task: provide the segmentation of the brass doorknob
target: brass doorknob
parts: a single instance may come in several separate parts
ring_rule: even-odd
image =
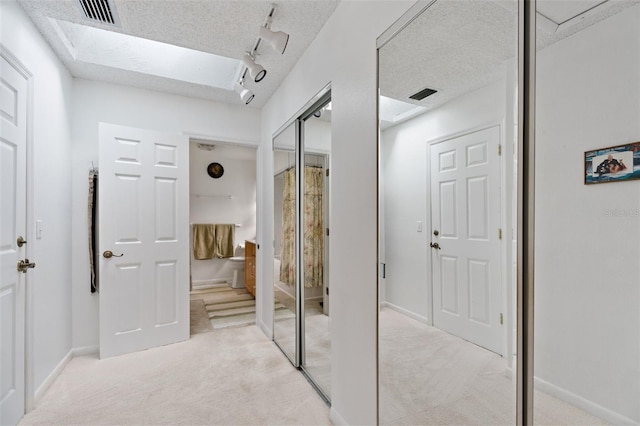
[[[121,257],[125,254],[115,255],[111,250],[107,250],[103,252],[103,257],[108,259],[112,257]]]
[[[30,263],[28,258],[23,260],[20,260],[17,265],[17,269],[19,272],[26,273],[28,269],[35,268],[37,264],[33,263]]]

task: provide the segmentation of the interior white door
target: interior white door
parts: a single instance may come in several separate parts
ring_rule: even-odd
[[[26,238],[26,171],[27,103],[28,82],[25,77],[10,63],[2,56],[0,68],[0,198],[0,262],[1,266],[0,295],[0,425],[14,425],[21,419],[24,413],[25,390],[24,386],[25,334],[25,311],[26,275],[17,270],[17,263],[25,258],[26,245],[20,246],[17,241],[19,237]]]
[[[500,256],[500,195],[499,128],[497,126],[431,145],[430,149],[432,234],[431,239],[434,326],[502,355],[501,312],[502,308]]]
[[[186,136],[165,134],[135,128],[99,123],[99,233],[100,353],[101,358],[137,351],[189,339],[189,159],[188,140]]]

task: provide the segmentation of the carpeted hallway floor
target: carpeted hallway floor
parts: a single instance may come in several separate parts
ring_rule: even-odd
[[[99,361],[96,355],[73,358],[42,399],[36,409],[24,417],[20,425],[46,424],[53,425],[252,425],[329,425],[329,408],[301,374],[289,362],[273,343],[255,326],[222,328],[213,332],[195,334],[188,341]]]

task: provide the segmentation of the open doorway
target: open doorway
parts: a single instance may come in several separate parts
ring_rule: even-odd
[[[190,145],[190,329],[191,335],[228,327],[255,324],[255,247],[256,225],[256,148],[248,147],[191,138]]]

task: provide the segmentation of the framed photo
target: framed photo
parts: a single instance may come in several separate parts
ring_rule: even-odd
[[[590,184],[625,181],[629,180],[640,179],[640,141],[628,144],[610,147],[585,152],[585,185]]]

